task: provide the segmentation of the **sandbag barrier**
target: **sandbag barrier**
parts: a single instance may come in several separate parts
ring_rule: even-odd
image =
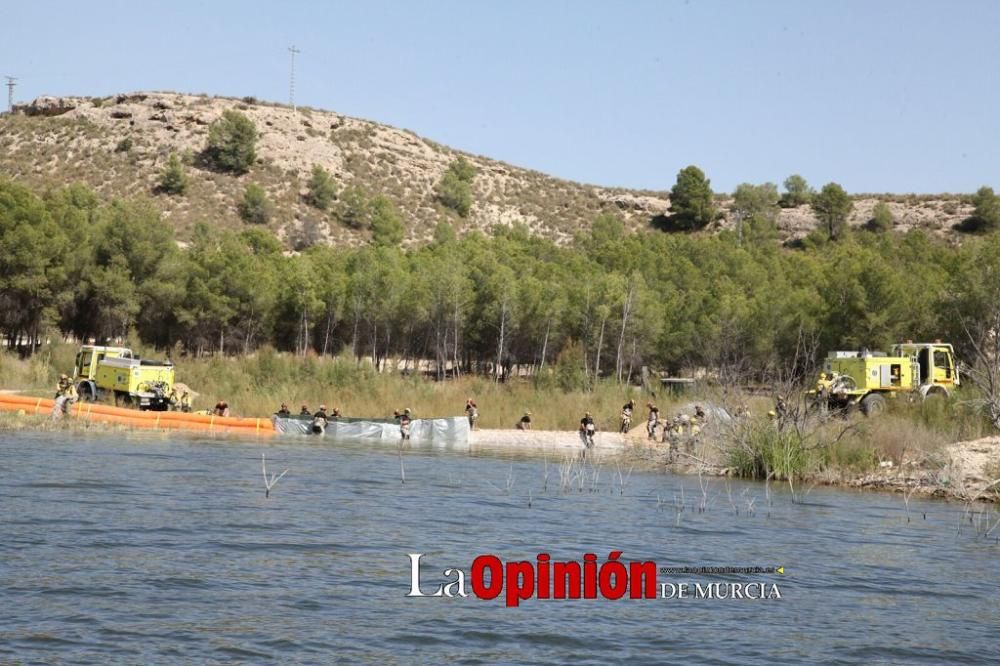
[[[274,435],[274,426],[270,418],[251,418],[225,417],[177,412],[140,411],[90,402],[77,402],[70,409],[69,416],[89,421],[115,424],[138,428],[169,430],[182,430],[249,435]],[[50,415],[56,402],[52,399],[31,397],[9,394],[0,394],[0,411],[23,412],[27,414]]]

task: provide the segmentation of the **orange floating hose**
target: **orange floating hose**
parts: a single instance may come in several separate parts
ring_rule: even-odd
[[[118,424],[136,428],[153,429],[206,431],[249,435],[273,434],[274,430],[273,423],[268,419],[254,418],[222,417],[174,412],[160,412],[140,411],[87,402],[77,402],[70,410],[69,415],[86,421]],[[7,394],[0,394],[0,411],[7,411],[43,414],[51,413],[56,401],[51,399]]]

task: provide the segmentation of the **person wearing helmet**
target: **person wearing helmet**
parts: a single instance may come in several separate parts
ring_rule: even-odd
[[[72,386],[72,383],[69,377],[65,374],[61,374],[58,382],[55,397],[57,399],[62,396],[65,395]]]
[[[397,412],[397,416],[396,417],[400,424],[400,428],[401,440],[409,440],[411,435],[411,431],[412,417],[410,408],[405,408],[401,414]]]
[[[77,398],[77,393],[71,379],[65,374],[61,374],[57,386],[57,390],[55,396],[55,402],[52,412],[52,418],[57,419],[69,414],[70,408]]]
[[[311,427],[313,434],[324,434],[328,421],[328,417],[325,405],[320,405],[319,409],[313,416],[312,426]]]
[[[591,412],[587,411],[584,415],[580,422],[580,433],[586,449],[591,449],[594,445],[594,436],[596,432],[596,426],[593,418]]]
[[[312,418],[312,414],[307,405],[303,404],[300,409],[299,416],[301,417],[303,416]]]
[[[620,419],[620,433],[627,433],[631,427],[631,422],[634,405],[634,401],[630,401],[623,406]]]
[[[478,408],[475,401],[471,398],[468,398],[465,406],[465,410],[469,423],[470,429],[475,429],[479,414],[478,412]]]
[[[815,394],[814,406],[818,408],[824,414],[827,410],[835,379],[832,373],[821,372],[815,390]]]
[[[657,406],[651,403],[647,403],[648,414],[647,421],[647,434],[649,440],[655,440],[657,426],[659,422],[659,411]]]
[[[281,403],[279,410],[275,414],[275,415],[282,418],[286,418],[291,416],[291,414],[287,403]]]

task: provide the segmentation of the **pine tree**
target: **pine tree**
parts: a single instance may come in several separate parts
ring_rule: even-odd
[[[176,153],[172,153],[168,159],[167,163],[161,173],[160,179],[157,187],[157,191],[167,194],[174,195],[180,195],[185,193],[188,185],[188,180],[185,172],[184,167]]]

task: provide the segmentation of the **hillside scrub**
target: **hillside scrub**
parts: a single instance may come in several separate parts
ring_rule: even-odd
[[[477,231],[488,234],[494,225],[525,224],[533,233],[566,246],[600,214],[616,214],[631,232],[652,228],[670,228],[669,176],[663,179],[661,190],[634,190],[570,182],[481,156],[460,153],[408,131],[324,110],[292,109],[260,101],[162,92],[146,92],[97,99],[61,97],[60,102],[68,111],[58,116],[26,115],[45,108],[45,100],[20,106],[22,112],[0,116],[0,171],[41,193],[79,180],[99,190],[104,201],[149,193],[156,187],[165,159],[172,152],[196,156],[193,162],[183,158],[191,183],[184,196],[159,196],[153,200],[184,242],[189,242],[196,223],[210,219],[213,226],[239,231],[245,227],[238,208],[248,181],[205,158],[211,128],[227,110],[244,115],[256,127],[255,159],[248,167],[253,181],[265,189],[275,208],[267,225],[282,237],[286,249],[299,250],[315,242],[357,246],[371,240],[367,224],[355,225],[341,218],[339,201],[331,205],[329,217],[319,215],[303,196],[313,165],[319,164],[336,180],[339,200],[347,188],[360,188],[367,196],[386,195],[398,209],[404,222],[404,244],[413,248],[427,242],[441,218],[447,218],[460,236]],[[976,225],[971,197],[958,194],[852,194],[855,206],[846,223],[854,229],[866,225],[877,200],[889,202],[899,231],[917,229],[956,242]],[[761,229],[778,241],[797,242],[818,224],[814,214],[797,193],[794,180],[789,200],[783,199],[775,230]],[[465,160],[476,172],[471,192],[474,202],[464,218],[438,198],[441,176],[458,160]],[[734,227],[733,215],[715,216],[704,230],[707,234]],[[730,194],[715,193],[712,204],[721,211],[728,210]],[[300,229],[303,223],[321,222],[317,231]]]

